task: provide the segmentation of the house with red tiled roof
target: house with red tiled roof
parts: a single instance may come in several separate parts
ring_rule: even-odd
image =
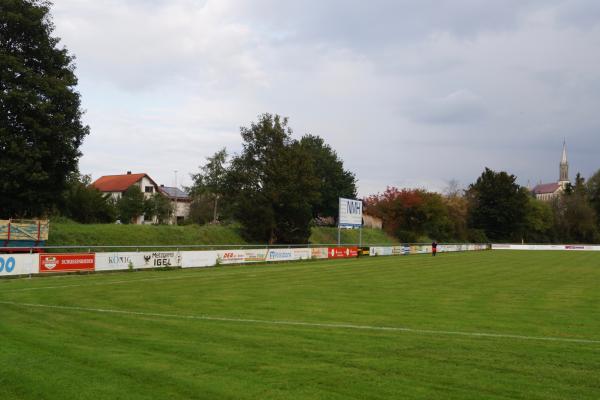
[[[144,193],[144,197],[147,199],[158,193],[166,197],[170,200],[173,211],[170,220],[170,224],[181,222],[189,216],[191,199],[187,194],[177,187],[166,187],[163,185],[158,185],[147,173],[132,173],[129,170],[126,174],[102,176],[92,183],[92,186],[104,193],[109,194],[115,200],[120,199],[124,192],[133,186],[137,187]],[[145,220],[144,216],[140,216],[133,222],[137,224],[150,223],[156,223],[158,219]]]
[[[566,143],[563,143],[563,148],[561,161],[559,165],[560,170],[559,173],[559,181],[552,183],[541,183],[534,187],[532,191],[538,200],[550,201],[560,195],[570,183],[568,176],[568,165],[566,149]]]
[[[116,200],[120,199],[124,192],[133,186],[137,187],[143,192],[146,199],[149,198],[156,193],[161,193],[159,185],[148,175],[145,173],[132,173],[129,170],[126,174],[102,176],[93,182],[92,186],[104,193],[110,194],[113,199]],[[145,220],[143,215],[137,217],[134,223],[138,224],[149,223],[155,223],[157,219]]]

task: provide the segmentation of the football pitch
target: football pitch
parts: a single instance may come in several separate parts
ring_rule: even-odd
[[[348,260],[220,267],[216,268],[62,276],[0,281],[0,399],[483,399],[600,399],[600,254],[592,252],[532,252],[488,251],[473,253],[364,258]]]

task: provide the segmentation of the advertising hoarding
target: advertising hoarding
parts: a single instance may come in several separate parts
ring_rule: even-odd
[[[267,261],[267,249],[246,249],[245,251],[245,255],[244,262],[263,262]]]
[[[356,247],[337,247],[333,248],[329,248],[328,251],[328,258],[332,259],[343,258],[354,258],[358,257],[358,248]]]
[[[313,259],[327,259],[328,257],[328,248],[322,247],[318,247],[320,248],[311,248],[310,251],[310,257]]]
[[[141,253],[143,258],[143,265],[134,265],[134,267],[139,268],[149,268],[172,267],[181,267],[181,256],[180,252],[176,251],[159,251],[155,252],[149,252]]]
[[[143,253],[133,252],[107,252],[105,253],[96,253],[96,266],[95,270],[98,271],[126,270],[130,268],[130,264],[134,268],[141,268],[144,264]]]
[[[362,214],[363,208],[362,201],[353,199],[339,198],[339,219],[338,226],[343,227],[362,227]]]
[[[39,258],[37,254],[0,254],[0,276],[22,275],[36,273],[38,272]]]
[[[393,254],[392,251],[392,247],[384,247],[379,246],[375,247],[370,247],[369,251],[369,255],[372,256],[389,256]]]
[[[217,251],[184,251],[180,253],[182,257],[181,260],[182,268],[189,268],[202,267],[215,266],[217,259]]]
[[[95,271],[95,253],[69,253],[65,254],[39,254],[39,273],[71,272],[90,271]]]
[[[293,259],[296,260],[306,260],[311,259],[311,249],[305,248],[294,248],[296,249],[292,249],[293,253]]]
[[[600,245],[541,245],[519,244],[492,244],[492,250],[527,250],[550,251],[600,251]]]
[[[233,264],[244,263],[246,259],[246,250],[221,250],[217,252],[217,259],[218,263],[223,264]]]

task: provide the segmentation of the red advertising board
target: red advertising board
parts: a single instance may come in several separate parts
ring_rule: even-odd
[[[356,247],[339,247],[331,248],[332,247],[328,248],[328,258],[353,258],[358,257],[358,248]]]
[[[39,271],[41,273],[64,272],[89,271],[95,271],[95,254],[91,253],[74,253],[72,254],[40,254]]]

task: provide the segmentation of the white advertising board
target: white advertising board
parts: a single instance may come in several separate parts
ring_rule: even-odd
[[[172,267],[181,267],[181,255],[179,251],[158,251],[154,252],[146,252],[142,253],[144,264],[139,266],[133,265],[137,268],[149,268]]]
[[[189,268],[202,267],[215,266],[217,259],[217,251],[182,251],[181,254],[181,263],[182,268]]]
[[[370,247],[369,250],[370,254],[368,255],[373,256],[388,256],[393,254],[392,250],[394,249],[391,247]]]
[[[134,252],[108,252],[104,253],[96,253],[96,271],[126,270],[129,269],[130,265],[134,268],[139,267],[144,264],[144,259],[142,253]]]
[[[181,253],[176,251],[157,251],[155,252],[116,252],[96,253],[96,271],[125,270],[131,267],[135,269],[170,267],[181,267]]]
[[[267,261],[289,261],[294,260],[294,253],[293,249],[269,249],[267,255]]]
[[[246,250],[218,250],[217,253],[217,260],[219,264],[235,264],[244,263],[246,258]]]
[[[306,260],[311,259],[311,249],[307,248],[296,248],[291,250],[293,250],[293,259],[296,260]]]
[[[324,247],[321,247],[317,248],[310,248],[310,258],[315,259],[327,259],[328,257],[328,248]]]
[[[265,262],[267,258],[267,249],[246,249],[245,252],[245,257],[244,262]]]
[[[492,244],[492,250],[526,250],[549,251],[600,251],[600,245],[563,245],[565,244],[557,245],[540,245],[518,244]]]
[[[38,273],[39,267],[39,258],[38,254],[0,254],[0,276],[10,276],[23,275],[35,273]]]
[[[339,221],[338,225],[341,227],[362,227],[362,216],[363,206],[361,200],[348,199],[344,198],[339,198]]]

